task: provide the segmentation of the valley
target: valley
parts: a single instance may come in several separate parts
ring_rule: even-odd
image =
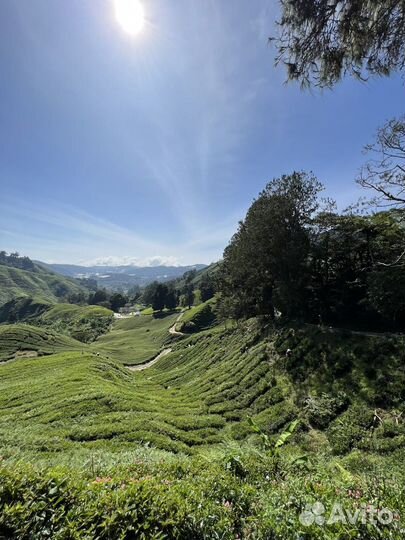
[[[379,496],[379,503],[395,509],[402,507],[405,497],[401,463],[405,449],[405,430],[399,410],[405,384],[403,339],[381,335],[365,336],[314,327],[281,328],[265,327],[255,317],[239,325],[211,321],[209,327],[188,334],[170,333],[179,316],[179,312],[144,314],[117,321],[92,343],[82,343],[51,328],[41,328],[22,323],[0,326],[0,349],[6,362],[0,365],[0,500],[7,501],[0,523],[2,533],[20,525],[14,506],[22,496],[34,510],[42,496],[46,498],[55,536],[68,528],[67,515],[74,516],[75,524],[68,525],[73,532],[89,526],[79,514],[79,500],[85,501],[101,538],[117,538],[117,530],[127,538],[132,527],[138,527],[135,537],[158,538],[162,531],[168,538],[233,538],[238,534],[263,539],[274,533],[285,537],[309,529],[299,523],[300,506],[290,506],[296,498],[336,500],[352,506],[351,489],[359,490],[362,501]],[[184,312],[184,320],[192,323],[204,309],[204,304]],[[390,529],[390,537],[400,538],[399,523]],[[25,523],[31,523],[29,506],[22,508]],[[338,524],[336,534],[347,534],[349,529]],[[148,501],[142,514],[138,514],[145,493]],[[22,350],[37,352],[35,357],[21,355]],[[389,488],[379,492],[383,476]],[[370,485],[366,471],[372,470],[374,481]],[[63,312],[66,324],[66,307],[51,308]],[[314,525],[311,538],[320,538]],[[58,499],[46,494],[50,488]],[[290,436],[288,430],[298,422]],[[293,442],[277,443],[284,438]]]
[[[0,309],[0,539],[103,540],[203,540],[334,539],[402,540],[405,528],[405,421],[405,339],[402,331],[405,318],[402,259],[405,236],[401,211],[393,209],[367,215],[314,212],[320,206],[321,185],[312,174],[297,172],[271,181],[253,203],[218,263],[189,270],[172,280],[161,279],[125,290],[100,287],[95,280],[62,276],[15,253],[1,252]]]
[[[100,1],[0,0],[1,136],[0,175],[0,540],[405,540],[405,0],[292,0],[218,1],[106,0]]]

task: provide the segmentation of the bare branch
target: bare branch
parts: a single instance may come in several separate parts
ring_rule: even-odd
[[[378,194],[379,198],[374,198],[370,203],[374,206],[384,205],[388,202],[400,207],[405,207],[405,117],[397,119],[393,119],[387,122],[383,127],[378,130],[375,143],[366,146],[365,151],[374,155],[363,167],[357,180],[362,187],[373,190]],[[395,148],[395,152],[391,151]]]

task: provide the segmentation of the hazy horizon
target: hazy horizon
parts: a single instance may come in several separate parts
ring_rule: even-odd
[[[62,262],[58,262],[51,260],[43,260],[35,259],[39,262],[51,265],[67,265],[85,267],[89,268],[98,266],[103,267],[124,267],[126,266],[135,268],[149,267],[147,268],[161,267],[183,267],[204,265],[207,266],[206,263],[179,264],[175,258],[157,256],[144,259],[139,259],[131,257],[102,257],[91,260],[86,260],[76,263],[72,263],[68,261]],[[213,263],[218,261],[210,261]]]

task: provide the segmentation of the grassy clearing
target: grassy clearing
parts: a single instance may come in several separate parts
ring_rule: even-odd
[[[170,327],[174,324],[178,316],[178,312],[164,312],[151,315],[144,315],[132,317],[126,319],[116,320],[113,325],[111,332],[100,337],[92,346],[92,350],[99,352],[115,360],[128,365],[134,365],[147,362],[157,355],[163,346],[170,338],[168,331]]]

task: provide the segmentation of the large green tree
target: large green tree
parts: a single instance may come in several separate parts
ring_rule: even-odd
[[[309,302],[311,319],[315,322],[343,325],[359,317],[364,311],[364,302],[366,295],[366,276],[372,265],[371,241],[373,234],[372,228],[368,218],[355,215],[341,215],[331,212],[319,214],[316,218],[311,233],[311,245],[309,261],[311,276]]]
[[[276,308],[287,316],[300,316],[305,310],[306,303],[305,298],[306,264],[310,245],[308,228],[318,205],[318,196],[322,187],[313,175],[295,171],[292,175],[285,175],[269,183],[250,208],[244,221],[240,223],[238,230],[225,250],[222,271],[221,287],[224,295],[233,298],[235,316],[269,315],[273,317]]]
[[[142,302],[146,305],[152,305],[158,283],[159,282],[155,281],[147,285],[143,291],[141,298]]]
[[[302,319],[309,322],[380,330],[404,328],[405,323],[405,264],[403,250],[405,243],[405,231],[402,208],[366,215],[350,213],[338,214],[332,205],[319,211],[318,197],[321,186],[313,176],[302,173],[293,173],[270,182],[252,205],[224,253],[220,282],[220,294],[221,316],[236,318],[265,315],[273,317],[277,309],[286,318]]]
[[[123,295],[123,294],[119,293],[115,293],[111,295],[110,300],[111,309],[115,312],[118,312],[119,308],[124,307],[127,302],[128,302],[128,298]]]
[[[95,292],[95,293],[90,295],[89,302],[90,305],[97,305],[101,303],[102,302],[107,302],[108,300],[108,294],[106,290],[104,289],[100,289]]]
[[[172,310],[176,308],[178,303],[178,297],[177,292],[174,287],[173,284],[169,284],[171,285],[166,286],[167,291],[166,294],[165,303],[165,307],[170,310]]]
[[[152,305],[153,309],[158,311],[162,311],[166,304],[168,289],[167,285],[166,285],[162,283],[158,283],[155,289],[154,294],[152,300]]]
[[[147,305],[151,305],[154,310],[161,311],[165,306],[168,292],[168,288],[166,284],[160,283],[155,281],[146,286],[142,296],[142,301]]]
[[[373,215],[340,215],[333,213],[317,215],[311,235],[310,264],[311,277],[309,303],[312,320],[341,326],[350,325],[368,327],[399,327],[404,321],[405,305],[405,273],[400,257],[405,241],[405,232],[401,218],[402,211],[394,210]]]
[[[204,302],[208,300],[214,296],[215,292],[215,282],[211,275],[207,273],[202,276],[199,287],[201,296],[201,301]]]
[[[333,86],[344,75],[349,74],[363,80],[371,75],[389,75],[392,71],[403,70],[405,66],[405,0],[281,0],[282,15],[278,22],[279,28],[278,36],[274,39],[278,52],[275,62],[282,63],[287,67],[289,79],[298,81],[304,85],[317,85],[323,87]]]

